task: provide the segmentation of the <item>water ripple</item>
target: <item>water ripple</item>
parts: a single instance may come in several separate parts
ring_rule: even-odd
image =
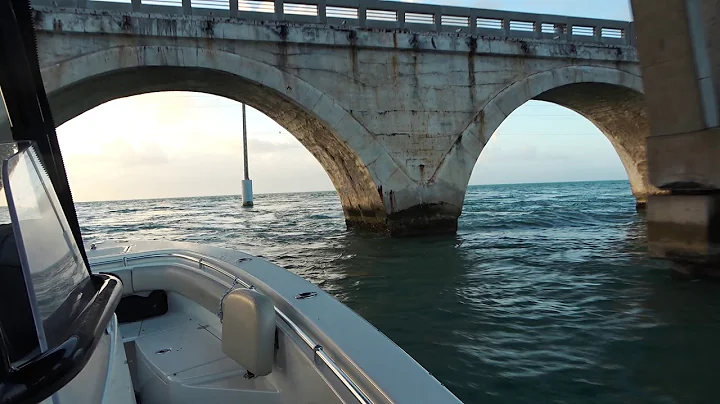
[[[374,324],[419,361],[466,403],[538,402],[573,403],[659,402],[663,403],[716,402],[715,375],[720,373],[716,340],[720,333],[720,295],[715,284],[682,282],[670,278],[667,263],[646,258],[645,225],[634,204],[627,182],[606,182],[470,187],[456,236],[389,240],[385,237],[347,230],[336,193],[257,195],[254,208],[241,208],[238,196],[88,203],[77,206],[87,241],[117,238],[163,239],[202,242],[243,250],[280,264],[324,288]]]

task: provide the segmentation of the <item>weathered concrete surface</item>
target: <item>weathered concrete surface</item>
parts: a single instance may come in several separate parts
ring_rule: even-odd
[[[717,19],[720,12],[720,0],[660,0],[651,2],[633,0],[637,40],[647,97],[647,107],[650,125],[650,135],[647,140],[648,160],[648,175],[651,184],[666,191],[669,195],[650,197],[648,208],[649,242],[655,255],[677,257],[683,255],[694,261],[704,261],[711,256],[718,257],[717,250],[720,243],[717,194],[720,189],[720,102],[720,23]]]
[[[720,260],[720,195],[684,195],[674,195],[650,196],[647,212],[648,234],[648,242],[649,252],[652,256],[674,260],[680,264],[673,267],[675,271],[691,276],[720,276],[717,265]]]
[[[624,163],[639,203],[653,190],[647,182],[644,140],[649,126],[643,110],[643,91],[635,51],[632,47],[588,44],[529,39],[508,39],[445,33],[417,33],[395,30],[335,28],[323,25],[244,21],[233,19],[36,8],[41,67],[58,125],[95,106],[115,98],[153,91],[174,90],[203,91],[244,102],[262,111],[294,134],[323,165],[340,195],[348,225],[381,229],[397,235],[455,232],[472,168],[488,139],[510,113],[529,99],[543,99],[570,107],[594,121],[610,139]]]
[[[720,171],[718,167],[718,159],[720,155],[720,128],[716,127],[700,131],[661,136],[652,136],[648,138],[649,157],[651,162],[650,170],[653,174],[653,180],[662,188],[679,193],[686,191],[696,192],[713,192],[720,189]]]

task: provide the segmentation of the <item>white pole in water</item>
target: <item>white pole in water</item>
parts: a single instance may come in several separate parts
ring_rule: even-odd
[[[248,157],[247,142],[246,105],[243,102],[242,107],[242,115],[243,137],[244,170],[244,178],[242,181],[242,206],[248,207],[252,207],[253,205],[252,180],[249,179]]]

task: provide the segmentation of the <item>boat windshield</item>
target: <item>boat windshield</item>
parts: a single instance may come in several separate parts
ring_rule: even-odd
[[[34,147],[28,143],[20,143],[15,146],[19,151],[3,161],[2,180],[15,239],[40,345],[42,351],[53,348],[67,338],[67,331],[89,299],[94,293],[88,271],[77,246],[50,180]]]

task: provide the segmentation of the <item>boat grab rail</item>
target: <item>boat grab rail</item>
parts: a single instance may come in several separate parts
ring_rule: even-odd
[[[372,404],[373,402],[368,396],[328,354],[324,351],[323,346],[317,343],[282,311],[275,305],[275,312],[287,325],[314,353],[331,371],[360,403],[365,404]],[[102,260],[93,260],[91,267],[95,265],[104,265],[122,263],[125,268],[130,261],[157,258],[166,258],[170,257],[183,259],[198,264],[200,269],[207,268],[217,271],[217,272],[234,280],[235,284],[248,289],[255,289],[254,286],[208,260],[209,257],[204,257],[200,254],[197,254],[199,257],[186,253],[166,252],[168,253],[158,253],[146,254],[128,257],[127,256]]]

